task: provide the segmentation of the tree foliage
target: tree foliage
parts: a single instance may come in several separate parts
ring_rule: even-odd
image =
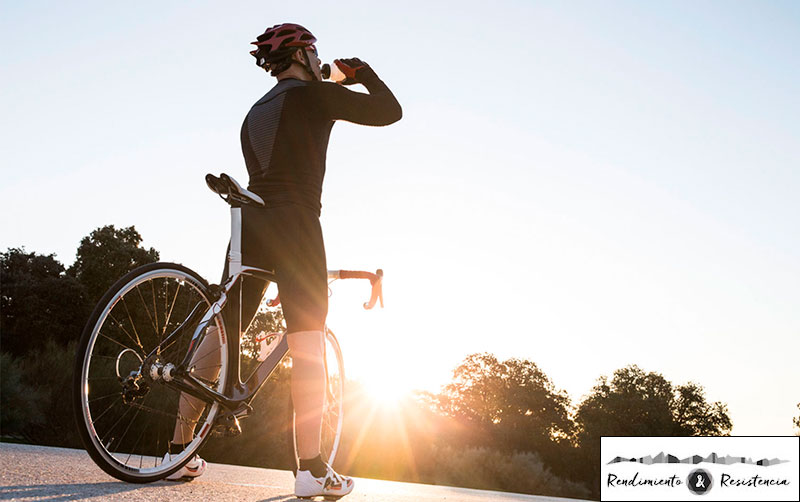
[[[605,377],[601,377],[589,396],[580,404],[576,417],[577,424],[580,430],[579,437],[582,441],[603,436],[682,436],[705,435],[729,435],[732,425],[726,406],[721,402],[710,403],[706,401],[704,388],[693,382],[675,387],[660,374],[653,372],[647,373],[636,365],[616,370],[611,382]]]
[[[706,401],[704,388],[692,382],[676,387],[659,373],[644,371],[635,364],[615,371],[611,380],[604,376],[600,378],[588,397],[583,400],[578,407],[575,419],[578,430],[577,438],[584,467],[583,473],[591,486],[599,486],[600,440],[601,436],[692,436],[696,435],[713,436],[729,435],[732,425],[726,405],[720,402],[710,403]]]
[[[472,425],[483,433],[483,439],[503,445],[507,450],[536,451],[546,442],[556,439],[569,437],[572,433],[572,424],[569,417],[569,399],[566,392],[557,390],[548,377],[532,361],[514,358],[503,361],[498,360],[493,354],[471,354],[454,370],[452,382],[444,387],[439,397],[440,409],[447,414]]]
[[[675,387],[674,399],[672,403],[672,410],[674,422],[674,436],[719,436],[729,435],[732,428],[732,422],[728,413],[727,406],[721,402],[707,403],[705,396],[705,392],[702,386],[693,382]]]
[[[2,327],[0,348],[5,352],[18,356],[23,355],[27,350],[40,348],[49,340],[64,344],[79,337],[89,311],[86,289],[78,280],[65,274],[64,266],[55,259],[54,255],[44,255],[29,253],[20,248],[11,248],[0,254],[0,311]]]
[[[532,452],[539,456],[558,476],[573,476],[575,451],[573,442],[574,424],[570,416],[571,405],[567,393],[557,389],[547,375],[533,361],[513,358],[502,361],[491,354],[471,354],[454,370],[452,382],[444,387],[438,397],[438,411],[452,418],[454,423],[444,433],[450,444],[456,444],[496,449],[507,454],[518,452]]]
[[[95,304],[109,288],[121,277],[128,272],[139,266],[158,261],[159,253],[153,248],[147,249],[140,247],[142,238],[134,226],[118,229],[111,224],[92,231],[90,235],[82,239],[78,248],[74,264],[69,268],[68,273],[82,283],[86,288],[91,305]]]

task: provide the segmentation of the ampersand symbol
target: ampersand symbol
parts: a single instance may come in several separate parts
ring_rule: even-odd
[[[686,486],[691,492],[698,495],[707,493],[713,486],[713,477],[709,472],[703,469],[696,469],[689,473],[686,479]]]

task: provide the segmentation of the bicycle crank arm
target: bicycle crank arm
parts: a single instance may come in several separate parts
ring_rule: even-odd
[[[166,386],[173,387],[183,392],[208,403],[219,403],[226,408],[230,410],[237,410],[241,405],[241,401],[232,399],[222,394],[207,388],[203,383],[190,374],[180,375],[168,382],[164,382]]]

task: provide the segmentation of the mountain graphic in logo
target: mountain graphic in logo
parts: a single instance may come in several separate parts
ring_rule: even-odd
[[[754,462],[752,458],[738,457],[727,455],[723,457],[716,453],[712,453],[705,457],[698,455],[694,455],[681,459],[673,455],[661,452],[654,457],[649,455],[645,457],[635,458],[616,457],[607,464],[627,462],[639,463],[647,465],[668,463],[669,464],[692,464],[709,463],[727,465],[738,464],[738,463],[750,465],[767,466],[777,465],[783,463],[790,462],[787,460],[782,460],[777,458],[769,459],[765,458]]]

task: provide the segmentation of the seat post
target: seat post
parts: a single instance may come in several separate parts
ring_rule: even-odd
[[[228,258],[229,263],[228,270],[229,277],[240,274],[242,270],[241,234],[242,220],[242,212],[241,207],[231,206],[231,231],[230,248]]]

